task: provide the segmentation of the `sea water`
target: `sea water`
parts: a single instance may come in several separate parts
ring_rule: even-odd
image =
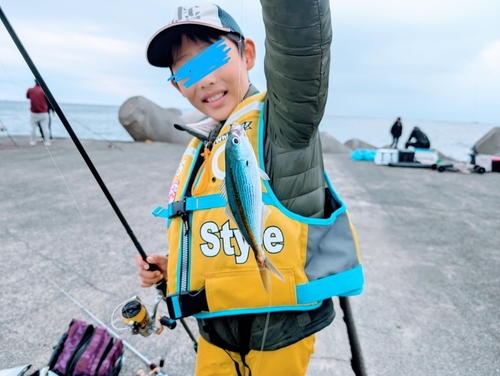
[[[91,139],[113,141],[129,141],[133,142],[133,139],[120,123],[118,117],[119,106],[88,105],[74,104],[65,104],[61,103],[60,107],[69,123],[77,136],[82,139]],[[30,112],[30,106],[29,102],[8,101],[0,101],[0,124],[7,128],[8,132],[12,135],[29,135],[31,129],[29,116]],[[69,136],[64,126],[59,118],[54,114],[51,118],[51,126],[53,138],[68,138]],[[5,132],[0,132],[0,136],[6,136]]]
[[[417,126],[428,135],[433,149],[438,150],[445,155],[458,160],[468,160],[473,145],[492,128],[500,125],[468,122],[449,122],[409,119],[402,117],[403,133],[398,144],[399,148],[403,148],[413,127]],[[76,104],[60,104],[62,110],[78,138],[100,140],[133,142],[132,138],[118,120],[118,114],[119,106],[87,105]],[[343,143],[350,139],[357,138],[378,148],[389,145],[392,141],[390,130],[396,118],[370,118],[330,115],[325,115],[320,126],[320,131],[328,132],[339,141]],[[8,131],[10,135],[29,135],[30,130],[29,115],[29,102],[5,101],[0,101],[0,122]],[[65,138],[69,136],[58,116],[52,116],[52,133],[54,138]],[[0,132],[0,137],[6,137],[8,132]],[[191,110],[184,108],[183,113]]]

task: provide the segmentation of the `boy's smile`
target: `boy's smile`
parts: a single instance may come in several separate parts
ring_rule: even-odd
[[[248,90],[249,85],[248,72],[253,66],[255,61],[255,46],[251,40],[245,40],[245,51],[243,56],[241,56],[235,43],[227,38],[224,42],[231,50],[226,54],[229,58],[228,62],[187,88],[184,84],[186,80],[183,80],[177,83],[172,80],[172,83],[180,92],[195,108],[217,121],[222,121],[227,119],[237,105],[241,102]],[[172,71],[175,75],[181,67],[194,57],[207,48],[211,46],[209,43],[194,41],[183,37],[182,45],[174,55],[174,63],[172,66]]]

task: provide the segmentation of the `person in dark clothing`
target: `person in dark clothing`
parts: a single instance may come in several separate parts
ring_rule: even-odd
[[[412,146],[415,148],[430,148],[430,142],[428,138],[425,133],[422,132],[419,128],[420,127],[414,127],[405,146],[405,148],[409,148],[407,147]],[[415,138],[415,141],[412,141],[412,138]]]
[[[399,116],[396,121],[393,125],[391,129],[391,133],[393,137],[393,140],[390,146],[391,147],[393,147],[397,149],[397,145],[400,137],[402,133],[402,124],[401,119]]]

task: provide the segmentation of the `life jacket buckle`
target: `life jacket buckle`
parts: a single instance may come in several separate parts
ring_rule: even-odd
[[[182,199],[184,200],[180,200],[172,202],[171,207],[171,214],[168,216],[171,218],[181,216],[187,212],[186,209],[186,198]]]

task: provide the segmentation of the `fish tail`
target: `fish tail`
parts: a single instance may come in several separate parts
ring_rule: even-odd
[[[285,282],[285,280],[281,273],[279,271],[270,260],[270,259],[266,257],[264,261],[264,263],[263,267],[267,270],[274,274],[277,278],[284,282]]]
[[[269,293],[271,285],[270,272],[282,281],[285,282],[285,279],[279,271],[269,259],[265,258],[263,263],[258,263],[258,267],[261,278],[262,283],[266,293]]]
[[[262,283],[265,291],[269,294],[270,290],[270,286],[271,284],[269,271],[264,265],[260,266],[259,264],[259,271],[261,278]]]

